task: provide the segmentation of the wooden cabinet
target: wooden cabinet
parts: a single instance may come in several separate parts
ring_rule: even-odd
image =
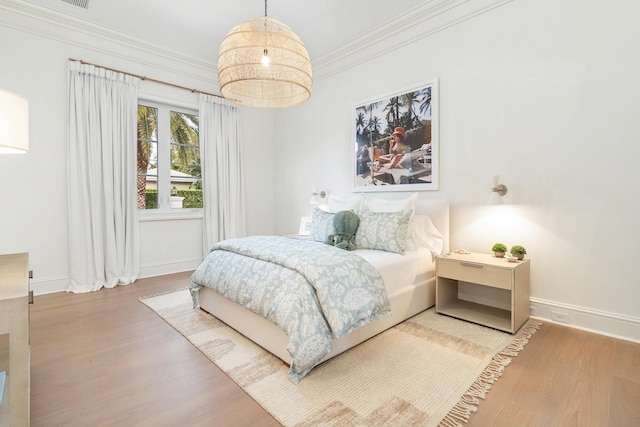
[[[530,259],[510,263],[506,258],[499,258],[486,254],[460,254],[454,253],[436,258],[436,312],[512,333],[516,333],[529,317],[530,277]]]
[[[13,427],[29,426],[30,378],[29,321],[29,287],[28,254],[12,254],[10,255],[0,255],[0,359],[1,371],[6,371],[6,381],[2,405],[0,405],[0,425],[9,425]]]

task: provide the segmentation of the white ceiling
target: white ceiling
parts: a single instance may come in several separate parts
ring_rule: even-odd
[[[264,1],[257,0],[88,0],[88,9],[67,3],[62,0],[22,0],[22,2],[38,6],[48,10],[81,19],[89,24],[103,26],[161,46],[176,49],[202,59],[214,62],[217,60],[218,48],[226,33],[234,26],[250,18],[264,15]],[[402,26],[402,17],[415,8],[428,3],[438,3],[430,0],[269,0],[268,5],[268,15],[285,23],[303,39],[313,60],[324,57],[347,43],[379,28],[388,26],[396,21],[398,26]]]

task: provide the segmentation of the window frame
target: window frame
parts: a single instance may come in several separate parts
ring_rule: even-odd
[[[171,148],[172,146],[170,124],[170,118],[171,112],[182,113],[192,115],[199,116],[199,110],[185,106],[139,98],[137,104],[139,106],[145,106],[157,109],[157,187],[158,207],[153,209],[138,209],[139,221],[150,221],[203,218],[203,208],[170,208],[171,182]],[[136,181],[136,191],[137,189],[137,179]]]

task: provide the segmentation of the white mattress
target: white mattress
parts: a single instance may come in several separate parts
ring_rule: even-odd
[[[389,296],[398,290],[415,283],[421,282],[435,276],[435,263],[432,259],[432,255],[429,250],[424,249],[405,251],[404,255],[376,250],[358,249],[353,252],[366,260],[374,266],[380,272]]]

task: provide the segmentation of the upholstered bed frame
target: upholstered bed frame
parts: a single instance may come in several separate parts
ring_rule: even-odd
[[[288,336],[276,325],[240,305],[225,298],[209,288],[203,288],[199,292],[199,300],[201,309],[213,315],[231,327],[284,361],[290,365],[291,358],[287,350]],[[333,350],[323,358],[321,362],[329,359],[432,306],[435,305],[435,271],[430,274],[422,277],[415,284],[403,288],[389,295],[392,311],[392,316],[362,326],[346,336],[333,340]],[[429,215],[435,226],[442,235],[444,242],[443,254],[449,251],[449,205],[447,201],[439,200],[419,200],[416,204],[416,214]]]

